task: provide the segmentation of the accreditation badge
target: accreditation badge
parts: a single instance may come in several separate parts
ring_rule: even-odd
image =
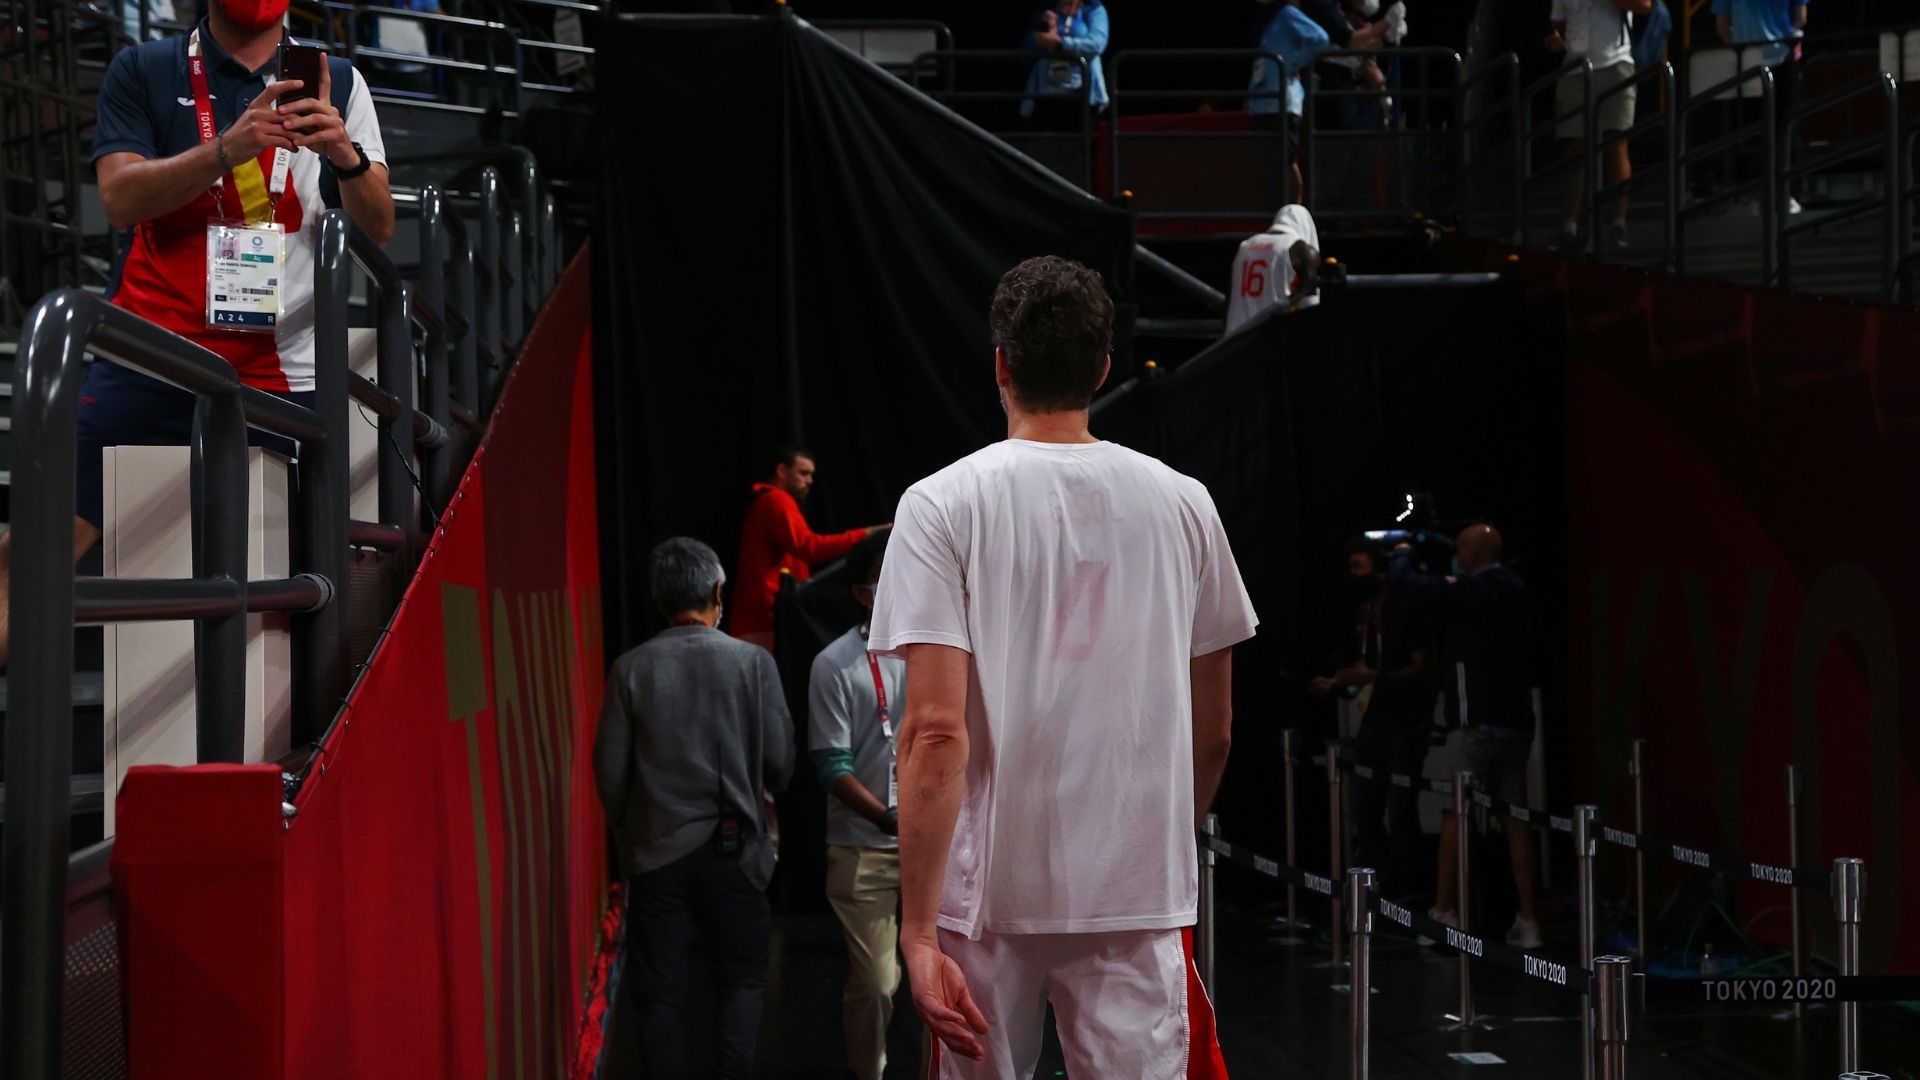
[[[284,229],[279,223],[249,224],[230,222],[212,222],[207,227],[207,291],[206,324],[209,328],[274,333],[281,313],[281,278],[284,267]]]

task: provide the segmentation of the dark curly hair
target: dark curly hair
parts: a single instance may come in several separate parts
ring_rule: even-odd
[[[1019,406],[1038,413],[1086,409],[1104,379],[1106,363],[1111,350],[1114,306],[1098,273],[1076,262],[1053,255],[1026,259],[1006,273],[997,286],[990,309],[990,329],[993,342],[1004,354]]]

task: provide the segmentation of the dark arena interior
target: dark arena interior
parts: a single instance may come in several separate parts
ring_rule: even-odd
[[[1014,1078],[1920,1078],[1920,703],[1920,393],[1920,8],[1901,0],[327,0],[0,0],[0,833],[0,1078]]]

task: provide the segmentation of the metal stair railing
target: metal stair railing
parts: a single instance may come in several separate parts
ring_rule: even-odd
[[[448,426],[461,414],[469,430],[485,422],[476,363],[485,354],[507,361],[518,342],[518,323],[483,350],[473,230],[430,184],[419,195],[427,250],[419,292],[342,210],[322,217],[316,261],[316,389],[312,410],[245,385],[224,359],[76,287],[60,289],[39,300],[20,335],[12,409],[14,469],[10,612],[14,632],[6,732],[6,824],[0,874],[0,1065],[8,1076],[57,1076],[61,1066],[63,926],[67,903],[72,776],[72,626],[79,622],[193,620],[195,633],[196,757],[200,762],[238,762],[244,753],[246,615],[267,610],[293,613],[294,744],[313,747],[323,740],[355,678],[346,626],[353,599],[348,570],[350,545],[399,552],[401,566],[411,568],[424,522],[413,514],[416,451],[431,455],[423,511],[429,515],[454,470]],[[88,353],[131,367],[197,395],[191,460],[193,577],[167,580],[76,579],[71,547],[76,408]],[[301,476],[292,530],[293,577],[247,580],[247,428],[283,435],[299,444]],[[348,400],[358,401],[380,415],[378,522],[349,520]],[[349,299],[356,271],[366,276],[373,295],[379,380],[362,380],[348,371]],[[521,245],[513,242],[485,271],[512,305],[543,299],[557,275],[558,251],[544,247],[539,275],[510,271]],[[482,213],[518,219],[500,196],[497,170],[482,170]],[[536,193],[535,234],[554,242],[553,202]],[[312,762],[291,769],[295,786]]]

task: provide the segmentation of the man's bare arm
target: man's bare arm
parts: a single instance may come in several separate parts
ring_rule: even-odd
[[[272,103],[278,95],[301,86],[296,79],[267,88],[247,107],[238,120],[216,139],[169,157],[152,160],[132,151],[105,154],[96,165],[101,200],[110,225],[120,230],[173,213],[209,189],[223,174],[219,156],[224,152],[229,168],[256,157],[269,147],[293,148],[293,141]]]
[[[1231,678],[1232,651],[1230,647],[1192,659],[1190,669],[1194,743],[1193,747],[1196,823],[1203,819],[1215,798],[1229,756],[1232,723]]]
[[[906,958],[915,1004],[928,1026],[953,1051],[977,1060],[984,1051],[975,1035],[986,1031],[986,1022],[973,1001],[959,967],[939,951],[937,921],[942,885],[964,789],[969,750],[966,714],[971,656],[963,650],[931,643],[906,646],[907,681],[912,690],[899,741],[898,780],[900,788],[899,839],[902,910],[901,947]]]

